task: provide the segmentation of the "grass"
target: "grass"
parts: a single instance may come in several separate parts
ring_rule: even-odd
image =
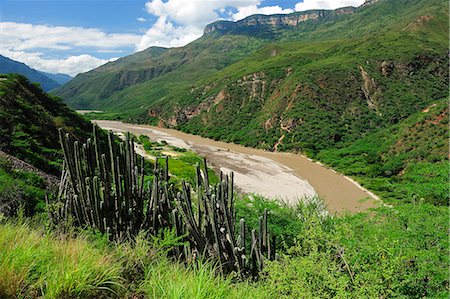
[[[203,158],[193,151],[169,145],[164,141],[159,142],[150,140],[149,136],[141,135],[136,139],[138,143],[140,143],[148,154],[154,157],[162,157],[168,155],[170,156],[169,161],[169,168],[172,182],[181,183],[181,179],[185,180],[194,186],[196,183],[196,166],[197,164],[203,167]],[[208,173],[211,184],[217,184],[220,180],[212,168],[208,168]],[[164,167],[164,162],[160,161],[161,167]]]
[[[242,280],[232,276],[225,277],[218,274],[215,267],[207,261],[198,262],[185,265],[167,258],[167,252],[180,241],[171,232],[149,239],[140,234],[135,241],[121,244],[111,244],[103,237],[84,231],[65,235],[47,232],[37,223],[19,221],[1,221],[0,226],[0,297],[89,298],[95,297],[146,298],[378,298],[447,298],[449,294],[449,271],[448,209],[426,203],[406,204],[392,208],[384,207],[362,213],[335,218],[325,213],[317,203],[301,204],[295,207],[282,206],[261,197],[254,196],[238,200],[238,214],[248,212],[244,207],[259,209],[270,208],[269,228],[281,232],[280,239],[289,239],[283,234],[295,235],[290,243],[280,248],[276,261],[266,261],[265,270],[258,281]],[[245,217],[251,221],[257,221],[258,212]],[[283,227],[287,221],[293,226]]]
[[[105,250],[100,250],[85,238],[81,236],[75,238],[45,234],[42,229],[33,229],[26,223],[15,224],[11,222],[0,225],[0,297],[28,297],[63,298],[94,297],[105,290],[112,292],[120,283],[120,265],[113,262],[113,256]]]

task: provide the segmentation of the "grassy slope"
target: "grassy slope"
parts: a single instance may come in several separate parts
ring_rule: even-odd
[[[363,183],[366,187],[387,198],[396,200],[400,199],[417,200],[421,198],[436,204],[448,204],[449,187],[448,182],[449,173],[448,152],[448,139],[444,137],[449,135],[448,124],[448,98],[433,103],[430,107],[412,115],[403,121],[393,126],[369,135],[343,148],[330,150],[323,150],[317,155],[318,159],[328,164],[337,170],[352,176]]]
[[[67,103],[78,108],[95,108],[102,109],[115,107],[116,111],[126,109],[128,114],[135,114],[148,106],[148,99],[160,99],[170,92],[181,89],[189,89],[192,83],[199,79],[203,79],[232,63],[241,59],[259,47],[263,40],[247,36],[241,36],[234,38],[226,36],[217,39],[213,38],[203,38],[193,42],[184,47],[158,51],[156,56],[152,48],[116,61],[89,72],[79,75],[66,85],[53,92],[59,96],[65,98]]]
[[[58,139],[58,128],[62,127],[66,132],[72,133],[79,138],[86,138],[91,130],[91,124],[57,98],[48,96],[39,88],[30,83],[24,77],[16,75],[10,75],[0,77],[0,99],[1,103],[0,118],[0,149],[18,158],[23,160],[44,171],[55,174],[59,174],[62,155]]]
[[[254,213],[257,208],[271,208],[270,227],[280,231],[279,240],[285,240],[283,231],[289,236],[295,236],[295,241],[278,251],[278,260],[267,264],[264,274],[258,282],[236,280],[216,274],[213,266],[207,263],[184,266],[166,259],[165,252],[178,241],[166,232],[165,239],[158,238],[148,241],[140,237],[134,243],[110,244],[105,238],[86,232],[78,232],[78,237],[46,232],[39,225],[8,222],[0,222],[0,296],[33,297],[43,295],[47,298],[90,298],[94,297],[145,298],[374,298],[398,297],[417,298],[429,297],[446,298],[449,292],[448,265],[447,209],[426,204],[403,205],[340,218],[326,217],[317,206],[281,207],[277,203],[258,198],[238,201],[238,213],[244,213],[247,219],[257,222],[258,214]],[[291,226],[282,226],[288,218]]]
[[[91,124],[57,98],[51,97],[46,94],[38,87],[32,84],[24,77],[16,75],[1,75],[0,82],[0,150],[26,162],[45,172],[55,175],[59,175],[63,158],[58,137],[58,128],[62,127],[66,131],[72,133],[81,140],[87,138],[91,129]],[[8,213],[15,210],[18,205],[24,205],[27,214],[32,214],[34,210],[42,207],[47,186],[41,177],[27,170],[15,169],[6,161],[0,158],[0,211]]]

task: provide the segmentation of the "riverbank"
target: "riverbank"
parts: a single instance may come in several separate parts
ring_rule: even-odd
[[[375,196],[350,179],[337,172],[311,160],[304,156],[295,154],[274,152],[267,152],[259,149],[249,148],[238,145],[213,140],[181,132],[175,130],[144,125],[129,124],[116,121],[98,120],[96,122],[100,127],[117,132],[128,131],[136,135],[145,135],[157,141],[163,140],[172,145],[193,150],[207,158],[215,170],[227,172],[233,171],[236,178],[236,186],[245,193],[256,193],[293,204],[300,198],[311,196],[318,194],[323,198],[328,211],[340,214],[348,212],[354,213],[378,206],[380,202]]]

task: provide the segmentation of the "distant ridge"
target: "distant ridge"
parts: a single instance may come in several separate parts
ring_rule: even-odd
[[[66,74],[58,73],[57,74],[49,73],[41,71],[37,71],[44,75],[53,80],[57,82],[61,85],[62,85],[68,82],[74,78]]]
[[[31,68],[25,64],[11,59],[4,56],[0,55],[0,74],[10,74],[15,73],[20,74],[28,78],[31,82],[35,82],[39,83],[44,91],[49,91],[61,85],[61,84],[41,72]]]

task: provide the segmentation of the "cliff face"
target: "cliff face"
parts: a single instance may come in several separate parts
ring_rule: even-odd
[[[324,18],[342,15],[351,14],[355,12],[357,8],[351,7],[346,7],[333,10],[313,10],[302,12],[297,12],[290,14],[268,15],[253,15],[236,22],[228,21],[221,21],[215,22],[206,26],[204,32],[205,35],[213,33],[226,34],[238,30],[245,30],[246,28],[250,29],[253,27],[268,27],[272,29],[292,27],[296,27],[303,22],[311,20],[317,21]]]

